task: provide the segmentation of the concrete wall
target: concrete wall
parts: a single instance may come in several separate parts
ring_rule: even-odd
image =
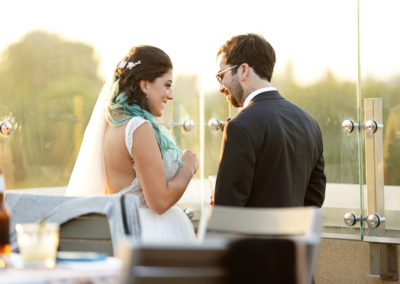
[[[367,277],[370,268],[369,257],[369,243],[364,241],[323,238],[321,244],[315,275],[315,282],[318,284],[328,284],[332,283],[336,284],[340,283],[351,284],[355,284],[400,283],[400,281],[392,281],[376,279]],[[400,257],[399,246],[397,246],[398,256],[398,264],[400,264],[399,255]]]

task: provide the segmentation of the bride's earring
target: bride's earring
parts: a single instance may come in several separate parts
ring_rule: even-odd
[[[147,88],[147,84],[145,82],[144,87],[146,90]],[[148,99],[148,94],[146,94],[146,98]]]
[[[142,91],[142,92],[146,97],[147,100],[148,98],[147,89],[148,85],[146,81],[141,80],[140,83],[140,87]]]

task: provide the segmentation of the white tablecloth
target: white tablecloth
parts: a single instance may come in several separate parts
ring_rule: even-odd
[[[120,259],[113,257],[107,257],[107,260],[89,262],[85,261],[65,261],[57,263],[56,267],[52,269],[47,269],[43,268],[37,269],[29,268],[14,268],[9,266],[8,268],[0,270],[0,283],[3,284],[28,284],[49,284],[47,283],[58,284],[92,283],[101,284],[106,283],[112,284],[117,283],[121,268],[121,263]],[[12,254],[11,259],[18,267],[20,263],[20,256],[16,254]]]

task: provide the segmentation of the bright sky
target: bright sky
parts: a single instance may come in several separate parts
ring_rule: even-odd
[[[293,63],[297,81],[306,83],[321,77],[328,68],[340,77],[356,79],[357,69],[357,0],[331,0],[327,1],[315,0],[294,1],[286,0],[248,0],[244,1],[228,0],[204,0],[200,1],[160,0],[115,0],[111,1],[69,0],[13,0],[0,3],[0,52],[9,44],[18,40],[30,30],[43,29],[56,32],[70,40],[87,42],[93,45],[101,58],[101,74],[108,73],[132,45],[147,44],[158,46],[167,52],[173,61],[175,74],[186,72],[193,72],[201,75],[203,87],[207,89],[219,87],[214,75],[217,70],[215,55],[221,44],[234,35],[250,32],[260,33],[273,45],[277,54],[277,72],[284,69],[290,59]],[[393,73],[400,74],[400,42],[398,38],[400,1],[396,0],[363,0],[361,8],[361,48],[363,73],[370,73],[383,78]]]

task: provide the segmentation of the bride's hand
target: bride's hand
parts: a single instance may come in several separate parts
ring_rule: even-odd
[[[195,154],[190,150],[184,150],[181,158],[184,166],[187,166],[192,169],[192,175],[194,175],[196,173],[199,166],[198,161]]]

